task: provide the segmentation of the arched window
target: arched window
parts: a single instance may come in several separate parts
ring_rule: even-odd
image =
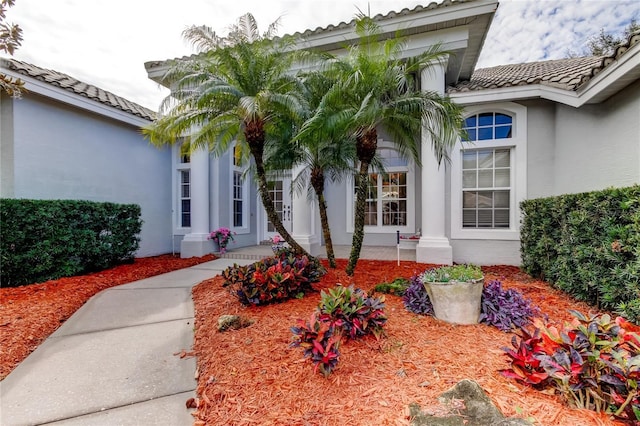
[[[517,239],[519,224],[519,202],[523,200],[526,192],[526,124],[526,107],[512,103],[495,104],[467,107],[467,116],[464,122],[464,135],[457,149],[457,153],[452,156],[452,238],[505,239]]]
[[[469,116],[464,122],[464,129],[467,135],[462,139],[465,141],[476,141],[511,138],[513,129],[513,120],[512,116],[499,112],[485,112]]]

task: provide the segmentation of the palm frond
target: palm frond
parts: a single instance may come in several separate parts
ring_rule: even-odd
[[[226,42],[226,39],[217,35],[215,31],[210,27],[205,25],[192,25],[183,30],[182,35],[184,39],[200,52],[204,52],[217,49],[224,46]]]

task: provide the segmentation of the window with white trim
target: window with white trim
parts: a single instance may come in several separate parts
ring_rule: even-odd
[[[413,195],[415,177],[413,168],[408,160],[401,157],[396,150],[383,146],[378,152],[385,166],[385,172],[375,172],[369,173],[366,204],[365,209],[365,229],[369,232],[377,232],[388,233],[398,230],[402,232],[414,232],[415,216],[415,199]],[[354,184],[353,191],[349,195],[347,202],[348,209],[347,213],[348,231],[353,231],[356,195],[357,189]]]
[[[365,226],[406,226],[407,222],[407,172],[398,171],[400,172],[376,173],[369,174],[368,188],[365,212]]]
[[[191,183],[190,156],[187,145],[183,144],[180,148],[179,155],[179,161],[177,173],[178,177],[178,211],[177,226],[180,228],[189,228],[191,225]]]
[[[462,207],[463,213],[463,228],[510,228],[510,195],[511,191],[510,180],[511,169],[510,154],[510,149],[497,149],[490,149],[464,150],[463,154],[463,203]]]
[[[248,231],[248,183],[244,177],[246,167],[244,164],[240,146],[236,144],[233,149],[231,171],[232,198],[231,203],[231,210],[232,226],[235,232],[241,232]]]
[[[526,107],[513,103],[503,103],[490,106],[467,107],[468,115],[464,122],[465,137],[460,142],[452,155],[451,172],[451,233],[453,239],[501,239],[510,240],[519,238],[519,203],[526,197]]]

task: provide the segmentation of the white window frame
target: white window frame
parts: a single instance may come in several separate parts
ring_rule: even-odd
[[[230,197],[229,207],[230,229],[238,234],[247,234],[250,232],[249,221],[249,180],[246,175],[248,165],[243,167],[235,165],[235,144],[230,151],[229,193]],[[234,192],[234,177],[235,173],[240,173],[242,177],[242,189],[243,199],[242,212],[243,222],[242,226],[234,226],[235,215],[234,208],[235,195]]]
[[[173,198],[175,207],[174,210],[173,221],[174,235],[185,235],[190,233],[191,227],[182,227],[182,171],[189,171],[190,175],[190,201],[192,198],[192,186],[191,163],[182,163],[181,144],[175,144],[173,147],[173,161],[175,165],[173,169],[174,194]]]
[[[382,225],[382,215],[378,219],[378,225],[375,226],[365,225],[364,229],[366,233],[395,234],[398,230],[402,233],[415,233],[415,219],[416,215],[415,208],[415,182],[416,178],[415,173],[415,164],[411,159],[407,159],[407,166],[403,166],[385,167],[385,173],[404,172],[408,175],[406,176],[407,190],[407,222],[405,226],[387,225]],[[355,206],[355,188],[353,176],[347,180],[346,221],[346,232],[354,232]],[[378,149],[393,149],[393,145],[391,142],[378,140]],[[379,196],[378,200],[382,199]],[[369,173],[374,172],[370,170]]]
[[[481,140],[465,142],[460,140],[452,151],[451,160],[451,239],[458,239],[518,240],[520,228],[520,202],[526,199],[527,177],[527,108],[521,105],[510,102],[469,106],[465,108],[465,118],[482,113],[489,112],[503,113],[512,116],[512,137],[504,139]],[[509,228],[463,228],[462,207],[463,190],[462,179],[462,154],[465,149],[473,150],[490,149],[510,149],[510,156],[511,166],[510,181]]]

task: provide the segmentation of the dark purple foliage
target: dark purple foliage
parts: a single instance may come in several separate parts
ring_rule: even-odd
[[[406,309],[414,313],[424,315],[433,315],[433,307],[423,283],[420,279],[419,275],[414,275],[410,280],[409,286],[405,292],[403,298],[404,305]]]
[[[480,322],[495,326],[503,331],[509,331],[514,328],[521,328],[529,324],[532,318],[540,314],[539,308],[531,304],[530,300],[524,298],[521,292],[514,289],[503,290],[501,281],[493,280],[488,283],[483,290],[482,299],[482,306],[480,318]]]

